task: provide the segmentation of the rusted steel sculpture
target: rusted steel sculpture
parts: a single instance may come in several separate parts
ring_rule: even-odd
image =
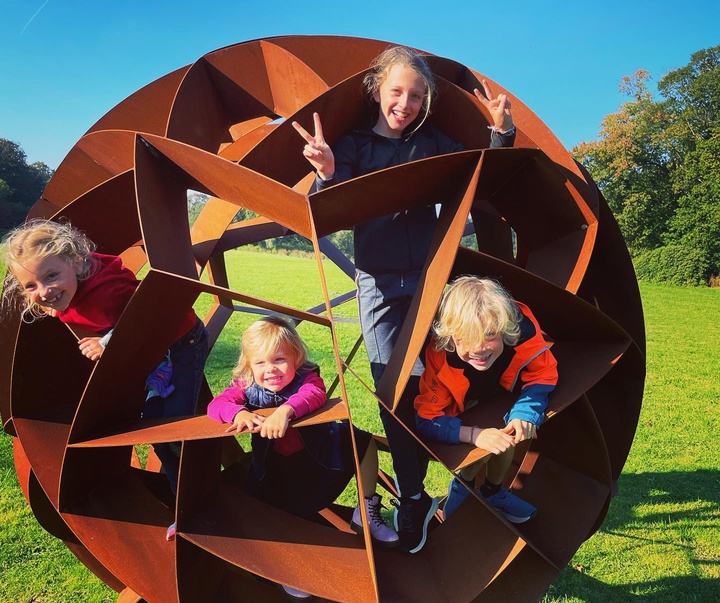
[[[279,590],[252,577],[256,574],[336,601],[529,601],[541,595],[585,539],[599,527],[631,445],[640,409],[645,369],[643,316],[634,272],[617,225],[592,180],[531,111],[513,98],[513,111],[518,133],[515,148],[488,150],[488,119],[471,92],[484,76],[449,59],[428,56],[442,91],[431,119],[469,150],[401,165],[308,195],[312,175],[291,120],[311,125],[314,110],[321,114],[329,143],[367,116],[360,85],[365,68],[388,43],[355,38],[286,36],[243,43],[212,52],[139,90],[100,119],[67,154],[30,217],[69,218],[107,253],[120,254],[133,271],[150,265],[100,361],[93,364],[76,352],[75,335],[57,320],[23,324],[17,316],[0,323],[0,401],[4,429],[14,437],[17,472],[25,495],[42,527],[65,542],[83,563],[120,594],[117,601],[163,603],[283,600]],[[424,341],[445,283],[460,273],[496,276],[519,299],[530,305],[553,342],[561,376],[539,439],[517,451],[513,485],[542,512],[528,524],[511,525],[479,500],[463,506],[448,521],[435,523],[426,547],[415,556],[374,548],[348,530],[348,509],[331,509],[317,522],[302,521],[244,495],[232,477],[243,451],[221,426],[204,417],[140,421],[145,377],[163,355],[177,321],[203,291],[217,301],[205,320],[214,342],[238,303],[323,325],[334,342],[338,379],[336,400],[303,423],[351,419],[344,380],[354,373],[338,350],[332,308],[353,295],[331,299],[323,277],[322,252],[352,275],[352,264],[322,237],[375,217],[441,201],[440,221],[413,308],[377,393],[394,410]],[[229,288],[223,258],[225,250],[294,232],[313,242],[324,297],[311,312]],[[156,495],[158,474],[139,469],[133,458],[134,444],[184,441],[176,509]],[[453,471],[483,456],[478,448],[427,443],[433,459]],[[188,225],[186,190],[204,191],[212,197],[191,229]],[[478,423],[509,399],[502,396],[472,410]],[[480,252],[459,245],[470,219]],[[240,206],[262,217],[231,225]],[[165,527],[177,519],[177,542],[164,542]],[[198,279],[204,269],[210,276],[209,284]]]

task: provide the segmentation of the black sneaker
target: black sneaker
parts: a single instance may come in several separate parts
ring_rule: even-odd
[[[415,553],[421,550],[426,541],[428,525],[438,508],[438,503],[423,490],[419,499],[401,497],[399,506],[395,509],[395,527],[399,537],[399,549],[409,553]]]

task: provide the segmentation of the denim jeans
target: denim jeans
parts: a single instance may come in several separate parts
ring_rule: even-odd
[[[397,273],[370,274],[357,270],[356,275],[357,292],[362,332],[376,388],[397,341],[403,323],[407,315],[421,275],[420,270]],[[395,416],[380,403],[380,415],[389,444],[398,486],[403,497],[414,496],[422,491],[428,463],[427,454],[407,429],[415,431],[414,399],[419,392],[419,378],[423,370],[423,363],[418,359],[413,367],[412,374],[398,405]]]
[[[203,380],[205,363],[209,352],[208,334],[202,320],[198,318],[194,327],[170,347],[170,359],[172,363],[172,376],[170,382],[176,389],[166,398],[155,396],[148,399],[143,407],[143,418],[186,416],[194,415]],[[173,492],[177,491],[181,442],[155,443],[154,448],[168,477]]]

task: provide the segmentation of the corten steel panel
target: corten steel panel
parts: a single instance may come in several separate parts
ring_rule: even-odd
[[[114,176],[133,168],[134,149],[132,145],[135,135],[133,131],[110,130],[86,134],[73,148],[58,167],[40,199],[30,212],[30,217],[42,217],[49,218],[61,208],[96,186],[104,183]],[[44,209],[44,202],[48,202],[57,208],[51,213]]]
[[[15,344],[21,323],[19,313],[16,312],[13,316],[7,315],[0,323],[0,341],[2,341],[2,345],[0,345],[0,422],[4,430],[9,434],[15,436],[15,431],[12,423],[10,406],[11,396],[13,364],[15,353]]]
[[[107,179],[73,201],[64,211],[64,216],[75,226],[85,232],[92,241],[103,241],[98,246],[98,251],[105,254],[120,255],[142,238],[136,207],[134,173],[131,168],[113,177]]]
[[[645,372],[645,333],[637,283],[621,234],[595,184],[533,112],[498,83],[489,81],[495,92],[508,93],[518,133],[514,149],[489,149],[489,116],[473,94],[485,76],[450,59],[427,55],[441,93],[430,120],[468,149],[379,171],[309,195],[313,174],[291,121],[313,130],[313,111],[321,114],[325,138],[331,145],[352,127],[373,125],[361,84],[367,65],[388,42],[331,36],[284,36],[232,45],[210,53],[144,87],[103,116],[69,152],[28,217],[66,218],[87,232],[104,253],[120,254],[133,271],[150,264],[99,363],[92,363],[77,352],[77,335],[50,318],[25,325],[16,314],[0,324],[0,410],[5,431],[14,436],[17,472],[25,495],[39,520],[128,603],[206,603],[285,600],[275,582],[283,582],[331,601],[532,601],[538,599],[581,544],[601,525],[632,442],[640,410]],[[240,488],[249,456],[220,425],[203,416],[147,420],[141,418],[145,377],[164,355],[179,321],[202,293],[214,300],[206,321],[214,345],[234,312],[277,313],[319,325],[334,345],[335,374],[329,388],[333,401],[294,425],[353,419],[345,379],[358,379],[370,405],[378,399],[395,413],[415,359],[421,351],[446,282],[467,272],[497,278],[536,314],[558,358],[560,379],[536,439],[518,448],[506,482],[541,509],[536,519],[520,526],[508,523],[474,493],[448,521],[432,520],[426,548],[414,556],[376,548],[348,528],[351,509],[334,504],[312,521],[295,518],[245,495]],[[438,203],[439,219],[417,293],[377,395],[355,368],[367,361],[356,343],[351,350],[339,350],[334,308],[354,301],[353,266],[324,236],[382,215]],[[319,281],[318,298],[309,310],[281,303],[282,282],[275,297],[236,287],[228,279],[224,253],[245,245],[295,233],[311,242],[317,262],[307,281]],[[153,456],[142,470],[134,446],[182,440],[178,495],[174,500]],[[471,446],[421,442],[449,474],[489,453]],[[467,421],[494,424],[513,399],[502,393],[468,412]],[[349,277],[345,292],[328,292],[322,253]],[[188,189],[212,195],[190,229],[186,201]],[[474,232],[479,252],[460,246],[463,233]],[[179,528],[175,543],[164,542],[165,529],[174,520]],[[239,209],[249,210],[258,216],[232,224]],[[394,494],[392,479],[381,472],[379,484]],[[199,408],[204,408],[211,395],[205,384]]]

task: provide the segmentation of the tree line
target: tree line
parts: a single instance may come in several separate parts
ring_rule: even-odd
[[[53,172],[45,163],[39,161],[28,165],[26,155],[19,144],[4,138],[0,138],[0,234],[21,223],[34,203],[39,199]]]
[[[616,112],[602,119],[599,140],[580,144],[572,149],[573,157],[587,168],[608,202],[626,240],[639,279],[683,285],[719,285],[720,278],[720,45],[693,53],[689,64],[669,72],[659,80],[657,99],[648,88],[651,74],[641,69],[621,79],[620,90],[629,97]],[[25,154],[17,143],[0,138],[0,232],[22,222],[32,204],[39,198],[53,172],[42,161],[27,165]],[[309,241],[294,235],[258,244],[262,249],[275,250],[313,251]],[[208,198],[190,190],[188,197],[189,212],[191,223]],[[346,231],[331,235],[331,240],[348,255],[352,255],[352,234]],[[253,216],[246,210],[240,210],[235,221]]]
[[[691,54],[690,64],[665,74],[658,82],[658,99],[647,88],[652,75],[642,69],[622,79],[620,88],[629,98],[617,111],[602,120],[599,140],[577,145],[572,151],[575,158],[587,168],[601,190],[618,222],[632,256],[636,272],[641,280],[687,285],[719,284],[720,266],[720,45]]]

